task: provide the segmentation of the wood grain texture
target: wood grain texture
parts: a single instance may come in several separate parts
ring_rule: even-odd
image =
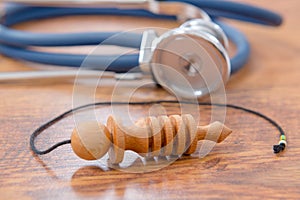
[[[209,155],[201,159],[185,157],[162,169],[154,172],[133,174],[110,169],[96,162],[83,161],[74,155],[70,146],[64,146],[47,155],[37,157],[32,154],[29,148],[29,136],[34,129],[51,118],[72,107],[73,81],[0,84],[0,159],[0,199],[167,199],[293,199],[300,199],[300,139],[299,135],[300,89],[299,83],[300,73],[299,67],[300,33],[299,22],[300,16],[298,0],[276,1],[263,0],[255,2],[248,1],[277,11],[283,15],[286,20],[281,28],[269,28],[234,22],[230,22],[245,32],[252,46],[251,57],[245,68],[231,78],[226,88],[228,102],[248,107],[263,112],[278,121],[287,132],[288,148],[284,153],[276,157],[272,152],[272,145],[278,142],[278,133],[270,124],[256,117],[239,111],[228,109],[225,125],[233,129],[233,133],[221,144],[216,145]],[[29,30],[66,32],[72,30],[79,31],[83,28],[91,30],[121,29],[115,17],[66,17],[61,19],[45,20],[41,23],[32,22],[19,25],[18,28]],[[73,118],[68,118],[50,129],[38,139],[37,146],[43,148],[63,139],[68,139],[75,124]],[[134,93],[132,100],[173,99],[169,94],[150,85],[146,86]],[[177,24],[121,17],[122,29],[151,26],[175,27]],[[31,70],[39,66],[35,64],[25,63],[0,56],[1,71]],[[113,83],[106,82],[96,91],[95,98],[99,101],[110,100],[114,87]],[[149,106],[129,108],[133,119],[148,112]],[[97,118],[104,123],[111,110],[104,107],[96,110]],[[210,121],[210,109],[202,107],[200,124],[204,124]],[[122,100],[133,84],[129,82],[116,97]],[[89,52],[90,48],[67,48],[59,51]],[[178,107],[171,106],[167,108],[168,114],[177,114]]]

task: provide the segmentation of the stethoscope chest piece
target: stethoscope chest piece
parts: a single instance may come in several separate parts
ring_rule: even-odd
[[[187,22],[180,27],[169,31],[154,39],[152,43],[150,66],[153,77],[155,81],[170,92],[178,96],[191,99],[201,97],[211,92],[216,90],[228,80],[230,73],[230,60],[226,50],[223,45],[227,45],[227,39],[224,33],[220,32],[217,25],[211,25],[214,23],[200,20],[205,25],[207,22],[208,26],[198,25],[200,26],[190,26],[197,21],[193,20],[191,22]]]

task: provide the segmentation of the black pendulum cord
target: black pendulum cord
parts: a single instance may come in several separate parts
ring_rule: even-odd
[[[46,154],[52,151],[58,147],[67,144],[71,143],[71,140],[65,140],[57,143],[49,148],[45,150],[38,150],[35,145],[35,138],[39,135],[45,130],[56,123],[70,115],[71,115],[75,112],[94,106],[113,105],[140,105],[161,104],[165,103],[174,104],[196,104],[200,106],[215,106],[233,108],[231,109],[241,110],[254,115],[263,119],[267,121],[272,125],[279,131],[280,135],[280,140],[278,144],[273,146],[273,150],[275,154],[282,152],[285,148],[287,146],[285,133],[280,125],[275,121],[262,113],[239,106],[231,104],[223,104],[204,102],[199,102],[197,103],[185,101],[165,100],[157,100],[159,101],[136,102],[99,102],[83,105],[69,110],[65,112],[51,120],[42,125],[31,134],[30,139],[30,146],[32,150],[35,154],[41,155]]]

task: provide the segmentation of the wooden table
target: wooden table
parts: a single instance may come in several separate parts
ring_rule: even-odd
[[[228,109],[225,124],[233,129],[232,135],[221,144],[217,145],[207,156],[201,159],[185,157],[157,171],[148,173],[129,173],[107,168],[96,162],[84,161],[75,156],[69,146],[64,146],[44,156],[34,156],[29,147],[29,136],[38,126],[68,109],[72,108],[73,81],[36,82],[32,83],[0,83],[0,117],[1,165],[0,180],[0,199],[154,199],[221,199],[226,198],[236,199],[240,198],[251,199],[300,199],[300,154],[299,123],[300,101],[299,38],[300,33],[299,22],[299,0],[277,1],[260,0],[254,4],[267,7],[282,14],[285,20],[281,28],[271,28],[235,22],[230,22],[245,32],[251,44],[251,58],[245,67],[231,78],[226,87],[227,102],[257,110],[272,117],[282,125],[287,134],[288,148],[284,153],[277,156],[272,153],[272,145],[278,142],[278,132],[265,121],[243,112]],[[16,27],[20,29],[35,30],[42,32],[54,30],[58,32],[79,31],[84,27],[88,30],[101,30],[118,29],[117,20],[121,22],[123,29],[149,26],[176,27],[178,24],[148,20],[140,20],[124,17],[120,19],[113,17],[78,17],[43,20],[44,23],[29,22]],[[37,143],[39,148],[45,148],[58,141],[69,138],[74,122],[72,118],[68,118],[38,138]],[[136,101],[174,98],[160,89],[149,86],[139,90],[131,99]],[[0,56],[1,71],[31,70],[39,66],[35,64],[21,62]],[[96,101],[110,100],[114,85],[108,82],[96,91]],[[96,110],[100,121],[105,121],[109,111],[103,107]],[[210,120],[209,109],[203,109],[201,124]],[[145,111],[146,107],[134,107],[131,114],[135,116]],[[88,52],[90,48],[79,49],[71,49],[72,51]],[[176,113],[176,108],[172,108],[167,112]],[[126,87],[123,94],[119,94],[121,99],[126,93]]]

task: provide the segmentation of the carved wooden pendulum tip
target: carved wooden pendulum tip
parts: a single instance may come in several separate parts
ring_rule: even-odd
[[[217,142],[222,142],[232,131],[220,122],[215,122],[206,126],[198,126],[192,115],[172,115],[170,116],[148,117],[137,122],[134,127],[126,127],[116,121],[114,117],[110,116],[107,121],[107,127],[97,121],[87,122],[78,125],[74,130],[71,137],[71,145],[75,153],[81,158],[87,160],[95,160],[100,158],[108,152],[109,158],[111,163],[116,164],[122,162],[125,150],[131,150],[143,156],[147,155],[153,156],[167,156],[174,155],[191,154],[195,152],[197,147],[197,142],[200,140],[209,140]]]
[[[232,132],[232,130],[220,122],[218,121],[217,121],[205,126],[198,126],[197,129],[198,140],[210,140],[219,143],[226,139]]]

